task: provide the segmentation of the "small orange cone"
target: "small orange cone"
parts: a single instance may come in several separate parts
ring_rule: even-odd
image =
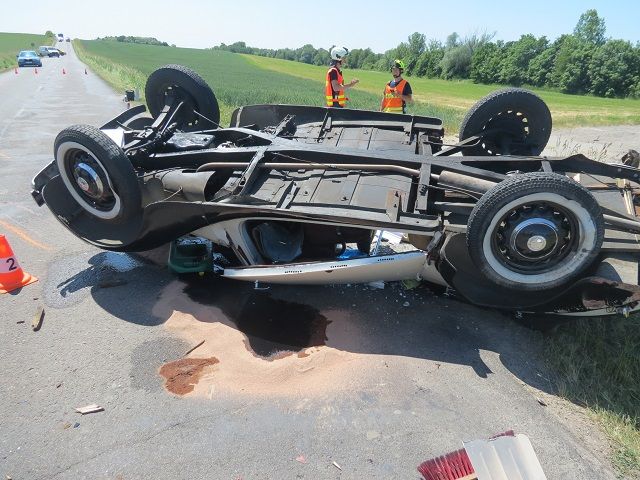
[[[63,75],[67,73],[66,72],[64,68],[63,67],[62,72]]]
[[[37,278],[23,271],[18,262],[5,236],[0,234],[0,293],[7,293],[39,280]]]

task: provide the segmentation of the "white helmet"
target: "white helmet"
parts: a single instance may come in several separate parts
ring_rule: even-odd
[[[340,61],[348,54],[349,50],[345,47],[333,46],[330,51],[330,55],[332,60]]]

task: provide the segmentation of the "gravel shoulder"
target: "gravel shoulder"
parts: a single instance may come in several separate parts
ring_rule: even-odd
[[[554,129],[543,155],[552,156],[563,156],[581,153],[592,159],[609,162],[618,161],[629,149],[640,150],[640,125],[626,125],[624,126],[607,126]]]

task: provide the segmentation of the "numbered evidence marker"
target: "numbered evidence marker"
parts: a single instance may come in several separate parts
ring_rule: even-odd
[[[23,271],[18,262],[5,236],[0,234],[0,293],[7,293],[37,281],[37,278]]]

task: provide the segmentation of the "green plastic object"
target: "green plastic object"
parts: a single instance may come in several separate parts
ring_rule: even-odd
[[[211,244],[208,240],[198,237],[187,236],[179,238],[171,242],[168,264],[169,270],[176,273],[195,273],[204,274],[205,272],[212,271],[212,265]]]

